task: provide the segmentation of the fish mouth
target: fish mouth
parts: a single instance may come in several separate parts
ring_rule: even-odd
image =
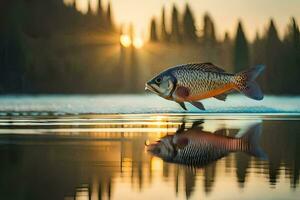
[[[146,147],[147,151],[154,155],[158,155],[160,152],[160,148],[158,148],[158,142],[157,142],[155,143],[154,143],[146,145]]]
[[[147,83],[145,84],[145,88],[146,92],[148,89],[149,91],[154,93],[158,95],[159,95],[159,92],[152,86],[150,86],[152,85]]]

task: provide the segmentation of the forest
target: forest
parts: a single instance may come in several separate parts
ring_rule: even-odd
[[[275,21],[270,19],[263,35],[258,33],[253,41],[249,41],[244,30],[242,21],[237,21],[235,36],[224,33],[222,38],[217,38],[213,17],[208,13],[204,13],[200,29],[197,24],[191,8],[187,4],[183,13],[179,12],[176,5],[173,6],[170,19],[166,17],[166,10],[162,7],[161,16],[149,19],[149,35],[142,48],[138,48],[132,44],[125,46],[120,42],[120,37],[125,34],[123,29],[125,25],[114,23],[113,7],[110,3],[104,8],[100,1],[97,12],[92,12],[90,6],[86,15],[76,10],[76,5],[65,5],[62,0],[50,0],[46,1],[32,0],[5,0],[0,2],[0,94],[29,93],[33,94],[48,93],[88,93],[92,94],[105,93],[138,93],[143,92],[145,81],[150,78],[156,73],[170,66],[183,63],[198,62],[211,62],[231,72],[238,72],[257,64],[266,64],[266,70],[259,80],[264,92],[268,94],[300,94],[300,84],[298,84],[300,71],[300,32],[296,20],[292,17],[286,27],[284,36],[280,37],[277,30]],[[132,24],[128,35],[132,38],[134,34],[134,27]],[[170,23],[170,27],[165,26]]]

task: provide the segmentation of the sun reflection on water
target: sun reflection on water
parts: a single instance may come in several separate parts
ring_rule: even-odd
[[[136,123],[126,123],[122,125],[119,121],[105,125],[101,120],[101,124],[75,125],[66,128],[66,124],[47,126],[49,130],[53,128],[64,130],[64,135],[47,132],[34,135],[30,134],[21,135],[2,136],[0,152],[2,157],[1,171],[5,179],[10,178],[12,182],[6,183],[8,187],[1,187],[0,191],[9,188],[14,188],[18,194],[26,187],[27,192],[39,196],[46,194],[53,199],[91,199],[117,199],[151,199],[155,198],[168,199],[220,199],[224,198],[231,199],[254,199],[260,197],[271,200],[274,195],[281,199],[285,198],[294,199],[300,195],[299,185],[299,161],[297,152],[299,151],[299,135],[289,131],[300,132],[300,124],[294,121],[282,123],[275,121],[262,121],[264,129],[261,138],[261,145],[269,156],[269,160],[260,160],[243,153],[232,153],[215,162],[200,168],[169,163],[151,155],[145,149],[145,143],[148,144],[168,134],[173,135],[177,128],[185,121],[187,128],[192,126],[192,120],[187,117],[173,119],[163,116],[154,115],[144,120],[146,124]],[[212,120],[202,119],[198,126],[214,129],[226,129],[231,135],[236,133],[239,126],[239,120]],[[96,126],[109,129],[119,127],[118,132],[102,132],[92,131],[88,133],[78,128],[92,128]],[[245,124],[258,123],[254,120],[240,121],[240,127],[246,127]],[[39,126],[27,126],[26,129],[39,129],[43,126],[41,122]],[[77,133],[69,134],[76,126]],[[25,124],[13,128],[23,129]],[[55,188],[55,192],[49,192],[49,188]],[[227,135],[226,131],[215,133]],[[5,141],[8,141],[10,146],[5,146]],[[132,132],[131,128],[141,130]],[[160,132],[159,129],[165,129],[165,132]],[[14,167],[11,167],[12,158]],[[27,177],[22,180],[18,177]],[[136,117],[133,121],[138,122]],[[89,136],[81,138],[79,136]],[[45,174],[50,174],[45,178]]]
[[[151,160],[151,170],[160,171],[163,169],[163,161],[160,159],[156,157],[152,157]]]

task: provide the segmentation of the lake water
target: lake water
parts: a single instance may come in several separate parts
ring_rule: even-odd
[[[182,113],[179,107],[151,96],[83,96],[59,96],[17,97],[7,96],[0,98],[0,156],[1,160],[0,199],[47,199],[60,199],[64,200],[75,199],[129,199],[258,199],[299,199],[300,194],[299,183],[300,161],[300,129],[299,98],[279,97],[267,97],[264,102],[258,103],[246,100],[246,109],[238,109],[243,103],[233,104],[244,98],[237,96],[230,98],[227,107],[222,107],[223,103],[217,105],[209,101],[204,102],[208,110],[204,112],[196,112]],[[189,135],[191,131],[208,145],[211,141],[218,144],[205,151],[208,156],[202,156],[199,162],[190,162],[190,158],[184,158],[179,162],[149,152],[149,146],[162,138]],[[244,142],[227,151],[227,138],[246,138]],[[183,145],[172,144],[175,148],[177,156]],[[213,158],[214,152],[226,152]],[[192,149],[191,156],[200,150]],[[209,136],[214,136],[214,140],[208,140]],[[260,113],[252,113],[255,109]]]

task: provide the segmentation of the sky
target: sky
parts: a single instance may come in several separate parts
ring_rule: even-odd
[[[131,23],[134,25],[137,35],[147,37],[149,28],[150,19],[153,17],[160,21],[161,9],[165,5],[167,17],[169,18],[173,4],[177,5],[180,13],[183,13],[186,3],[188,3],[194,14],[196,22],[197,30],[201,31],[203,15],[207,12],[210,14],[214,21],[216,26],[217,37],[221,39],[227,30],[232,38],[235,34],[238,19],[241,19],[243,23],[247,38],[251,40],[255,37],[256,32],[259,31],[260,34],[264,32],[271,18],[274,19],[280,35],[282,37],[286,29],[286,26],[292,16],[294,16],[300,25],[300,0],[110,0],[112,5],[114,19],[117,24],[122,24],[126,26]],[[76,0],[78,9],[83,12],[87,12],[88,1],[91,1],[91,5],[95,11],[97,8],[98,0]],[[102,0],[103,7],[106,7],[108,0]],[[74,0],[63,0],[66,2],[71,2]]]

